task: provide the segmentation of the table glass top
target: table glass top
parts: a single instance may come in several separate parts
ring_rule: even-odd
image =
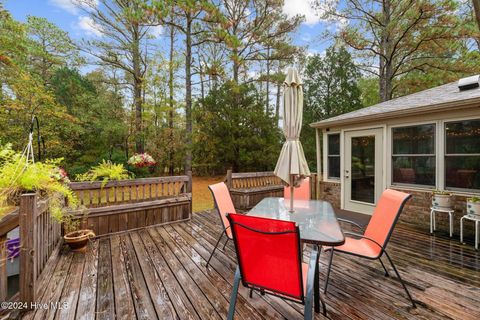
[[[338,222],[333,208],[329,202],[318,200],[294,200],[294,213],[289,212],[290,204],[290,200],[282,198],[265,198],[249,211],[248,215],[258,216],[268,218],[280,220],[296,222],[300,230],[300,236],[303,241],[317,244],[334,246],[343,244],[345,239]]]

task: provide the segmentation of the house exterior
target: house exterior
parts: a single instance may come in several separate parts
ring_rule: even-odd
[[[402,190],[413,194],[413,199],[408,202],[401,220],[428,226],[431,201],[431,192],[436,189],[449,191],[454,194],[456,230],[458,232],[458,221],[465,211],[465,198],[475,195],[480,195],[480,90],[477,79],[475,88],[460,90],[457,82],[452,83],[388,101],[311,124],[316,129],[317,147],[317,164],[318,172],[323,172],[319,178],[319,192],[320,198],[330,201],[335,207],[371,215],[382,192],[387,188]]]

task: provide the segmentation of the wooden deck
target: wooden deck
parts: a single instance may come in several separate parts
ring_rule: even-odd
[[[232,244],[217,252],[209,269],[205,268],[206,261],[220,232],[219,219],[214,211],[194,214],[191,221],[160,227],[154,227],[99,239],[92,243],[86,255],[62,251],[59,259],[49,266],[50,270],[38,290],[43,303],[58,302],[63,309],[48,307],[39,308],[24,315],[24,319],[182,319],[225,319],[236,263]],[[480,319],[480,255],[469,245],[460,245],[457,239],[451,241],[441,236],[434,236],[399,225],[395,231],[388,248],[419,306],[416,310],[411,308],[399,283],[394,279],[384,277],[379,262],[339,255],[335,256],[329,291],[326,297],[328,318],[341,319]],[[241,285],[236,315],[238,319],[301,319],[303,307],[274,297],[256,295],[249,299],[247,291]],[[321,255],[322,279],[325,274],[326,255]]]

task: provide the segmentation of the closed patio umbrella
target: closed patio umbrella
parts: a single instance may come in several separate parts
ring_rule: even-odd
[[[302,124],[303,114],[303,94],[302,83],[297,70],[289,67],[286,79],[283,84],[283,129],[286,140],[282,148],[274,173],[289,185],[291,190],[290,203],[290,211],[293,212],[294,186],[300,183],[302,179],[311,174],[310,173],[301,143],[299,140]]]

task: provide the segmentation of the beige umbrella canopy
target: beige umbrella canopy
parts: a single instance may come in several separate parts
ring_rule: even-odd
[[[291,189],[291,195],[290,210],[293,211],[294,185],[299,184],[303,178],[311,174],[304,154],[303,148],[299,139],[302,125],[303,115],[303,94],[302,83],[297,70],[289,67],[286,79],[283,84],[283,104],[284,108],[283,115],[283,129],[286,140],[282,148],[274,173],[289,185]]]

